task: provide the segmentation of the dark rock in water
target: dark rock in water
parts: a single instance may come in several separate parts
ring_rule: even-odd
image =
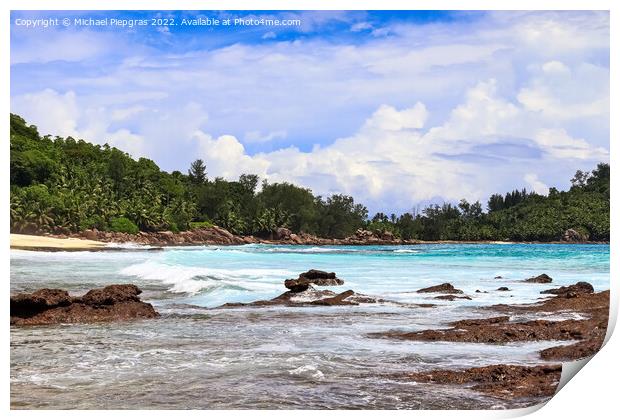
[[[463,292],[462,290],[456,289],[449,283],[444,283],[439,285],[424,288],[417,290],[417,293],[443,293],[458,294],[462,294]]]
[[[67,323],[82,323],[120,321],[135,319],[155,318],[159,315],[150,304],[140,301],[138,296],[142,291],[134,285],[113,285],[100,289],[94,289],[80,297],[71,297],[66,291],[58,289],[42,289],[30,294],[19,294],[10,298],[10,325],[33,325]]]
[[[454,301],[455,299],[459,299],[472,300],[469,296],[465,296],[447,295],[440,295],[433,298],[439,300],[443,300]]]
[[[524,282],[529,283],[550,283],[552,282],[552,278],[546,274],[543,273],[543,274],[523,280]]]
[[[57,307],[68,306],[72,304],[72,299],[66,291],[59,289],[51,289],[45,288],[36,291],[32,294],[22,293],[11,297],[10,302],[10,311],[11,317],[15,316],[28,317],[40,312]]]
[[[496,290],[499,291],[509,291],[511,290],[507,287],[500,287]]]
[[[462,386],[473,384],[472,389],[494,397],[507,400],[528,397],[550,397],[555,394],[562,373],[562,365],[540,366],[498,365],[491,365],[460,370],[434,370],[423,372],[411,373],[400,375],[404,378],[420,382],[443,384],[457,384]]]
[[[352,290],[348,290],[335,296],[317,300],[309,303],[315,305],[327,306],[346,305],[358,305],[357,302],[350,301],[346,301],[347,298],[351,297],[355,294]]]
[[[503,279],[503,277],[501,276],[495,276],[494,279]]]
[[[310,285],[313,284],[317,286],[339,286],[344,284],[343,280],[337,278],[335,272],[326,272],[324,271],[312,269],[306,272],[301,273],[297,279],[287,279],[284,283],[285,287],[294,292],[298,293],[307,290]]]
[[[590,283],[584,282],[580,282],[569,286],[562,286],[559,288],[554,289],[550,289],[540,292],[542,294],[552,294],[561,296],[572,297],[577,294],[584,293],[588,294],[594,292],[594,288]]]
[[[123,285],[113,285],[107,286],[102,289],[93,289],[80,298],[81,303],[94,306],[103,305],[115,305],[113,304],[129,301],[134,301],[139,302],[141,299],[137,296],[142,292],[137,286],[130,284],[125,284]]]

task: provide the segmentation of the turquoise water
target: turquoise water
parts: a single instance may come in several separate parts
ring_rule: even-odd
[[[526,303],[541,299],[541,290],[582,281],[590,282],[596,290],[609,289],[609,245],[501,244],[469,245],[439,244],[411,246],[335,247],[252,245],[228,247],[174,247],[159,251],[146,251],[137,247],[129,251],[59,253],[11,251],[11,292],[30,291],[43,287],[61,287],[77,294],[106,284],[132,282],[143,288],[143,299],[153,303],[163,316],[158,320],[98,325],[68,325],[11,329],[11,403],[14,408],[464,408],[507,408],[533,404],[540,400],[499,401],[459,387],[431,386],[394,379],[389,375],[434,368],[457,368],[502,363],[539,364],[539,350],[559,343],[543,342],[492,345],[461,343],[419,343],[367,338],[368,333],[392,329],[409,330],[446,327],[446,323],[457,319],[490,316],[476,307],[499,303]],[[357,307],[214,309],[221,304],[273,298],[285,291],[283,281],[311,268],[335,271],[346,283],[331,290],[350,290],[402,302],[438,304],[436,308],[413,308],[391,304],[361,305]],[[473,300],[448,302],[434,300],[434,294],[415,294],[416,289],[449,281]],[[554,279],[552,285],[526,284],[520,280],[546,272]],[[500,286],[510,287],[510,292],[495,291]]]

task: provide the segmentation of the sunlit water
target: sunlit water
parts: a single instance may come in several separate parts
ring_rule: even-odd
[[[533,399],[506,403],[459,387],[419,384],[400,379],[394,374],[437,368],[457,368],[502,363],[539,364],[538,350],[558,344],[554,342],[497,345],[408,342],[367,338],[368,333],[394,329],[411,331],[445,326],[447,322],[464,318],[490,316],[476,307],[499,303],[534,303],[550,285],[528,284],[519,280],[545,272],[552,277],[555,287],[588,280],[597,291],[609,288],[609,245],[535,245],[495,244],[491,245],[449,245],[330,247],[251,245],[231,247],[178,247],[157,251],[125,251],[57,253],[11,251],[11,289],[13,293],[45,287],[59,287],[77,294],[112,283],[135,283],[143,289],[143,296],[163,315],[161,319],[111,324],[11,328],[11,403],[14,408],[484,408],[500,408],[530,405]],[[224,303],[271,299],[284,291],[283,281],[311,268],[335,271],[346,285],[330,288],[335,291],[353,290],[403,303],[436,303],[436,308],[405,307],[394,304],[362,305],[355,307],[213,309]],[[418,288],[449,282],[473,298],[469,301],[439,302],[430,295],[414,293]],[[509,286],[511,292],[496,292],[499,286]]]

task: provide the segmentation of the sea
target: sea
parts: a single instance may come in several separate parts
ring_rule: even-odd
[[[76,295],[108,284],[131,283],[142,288],[142,299],[152,304],[162,316],[157,319],[113,323],[24,327],[11,327],[10,354],[11,407],[15,409],[496,409],[524,407],[543,402],[544,398],[506,400],[489,397],[462,386],[419,383],[406,379],[405,373],[437,369],[457,369],[494,364],[542,364],[537,351],[564,343],[548,341],[494,345],[470,343],[420,342],[373,338],[368,334],[390,330],[409,331],[443,328],[457,319],[490,317],[493,312],[479,308],[500,303],[518,304],[538,302],[547,288],[587,281],[598,291],[609,289],[610,249],[606,244],[531,244],[495,243],[487,244],[428,244],[405,246],[295,246],[260,244],[236,246],[185,246],[151,250],[138,245],[111,246],[104,252],[59,252],[11,251],[11,293],[30,292],[43,287],[65,289]],[[385,299],[384,303],[334,307],[257,307],[217,308],[226,303],[271,299],[286,291],[282,282],[312,268],[333,272],[346,283],[328,289],[338,292],[348,290]],[[438,295],[415,293],[418,289],[447,282],[462,290],[471,300],[444,301],[433,299]],[[544,273],[553,278],[553,284],[531,284],[521,280]],[[580,318],[580,314],[537,314],[536,319]],[[406,304],[433,303],[434,308]],[[509,292],[496,291],[500,287],[509,287]]]

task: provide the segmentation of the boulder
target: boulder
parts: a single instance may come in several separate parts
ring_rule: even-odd
[[[121,285],[113,285],[107,286],[101,289],[92,289],[79,299],[84,304],[95,306],[100,305],[113,305],[116,303],[131,301],[140,301],[138,296],[142,291],[137,286],[130,284],[125,284]]]
[[[84,231],[83,230],[82,236],[86,239],[95,241],[98,240],[98,231],[95,229],[88,229]]]
[[[507,287],[500,287],[496,290],[499,291],[509,291],[511,290]]]
[[[72,300],[67,291],[59,289],[51,289],[45,288],[36,291],[30,294],[25,293],[21,293],[10,298],[10,312],[11,316],[18,316],[27,317],[32,315],[52,308],[71,305]]]
[[[562,237],[562,240],[566,242],[587,242],[589,238],[588,234],[583,234],[574,229],[567,229],[564,233]]]
[[[276,239],[281,240],[288,239],[292,233],[291,230],[288,229],[284,227],[281,227],[277,228],[275,233]]]
[[[94,289],[80,297],[71,297],[66,291],[58,289],[42,289],[30,294],[18,294],[10,298],[10,325],[34,325],[68,323],[81,323],[122,321],[134,319],[145,319],[159,316],[151,304],[140,301],[137,295],[141,293],[139,288],[134,285],[113,285],[100,289]]]
[[[302,292],[308,289],[311,284],[318,286],[339,286],[344,284],[343,280],[337,278],[335,272],[328,272],[312,269],[306,272],[301,273],[297,279],[287,279],[284,283],[285,287],[296,293]]]
[[[463,292],[462,290],[454,288],[454,286],[449,283],[445,283],[438,285],[424,288],[417,290],[417,293],[441,293],[458,294],[462,294]]]
[[[552,294],[560,296],[564,296],[568,297],[570,295],[580,294],[582,293],[589,294],[594,292],[594,288],[590,283],[584,282],[580,282],[569,286],[562,286],[558,288],[554,289],[550,289],[539,292],[542,294]]]
[[[533,277],[523,280],[524,282],[529,283],[550,283],[552,282],[552,278],[546,274],[543,273],[543,274]]]

